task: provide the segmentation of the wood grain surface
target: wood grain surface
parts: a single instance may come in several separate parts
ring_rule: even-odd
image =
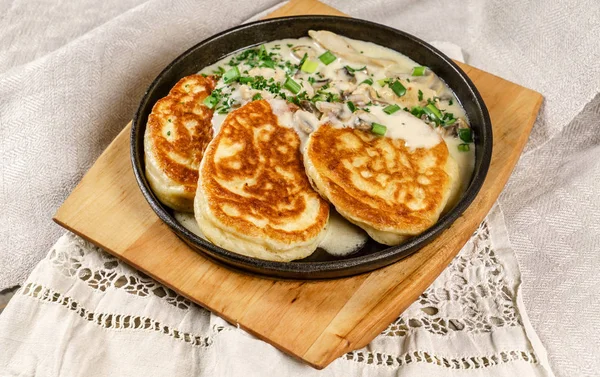
[[[502,190],[526,142],[542,101],[540,94],[464,64],[460,64],[479,90],[490,112],[494,133],[494,150],[488,175],[483,187],[473,203],[455,223],[433,242],[408,258],[382,269],[354,277],[325,281],[302,281],[274,280],[233,270],[213,262],[186,246],[154,213],[143,197],[135,181],[129,156],[129,124],[104,152],[57,212],[54,221],[99,246],[195,302],[291,355],[317,368],[323,368],[344,353],[365,346],[394,320],[428,287],[460,250],[486,215]],[[314,0],[296,0],[273,12],[270,17],[303,14],[342,14],[336,10]]]

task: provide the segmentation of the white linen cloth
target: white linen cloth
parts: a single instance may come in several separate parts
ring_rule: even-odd
[[[228,324],[78,237],[69,234],[62,237],[13,298],[0,321],[0,375],[73,376],[248,376],[475,376],[552,376],[545,353],[525,314],[521,300],[519,271],[514,254],[507,241],[501,211],[496,207],[453,262],[427,291],[376,339],[363,349],[347,353],[322,371],[317,371],[285,355],[271,346]]]
[[[427,40],[445,40],[461,46],[466,53],[468,63],[541,92],[547,98],[524,155],[499,203],[507,215],[508,233],[524,274],[523,295],[534,324],[550,353],[550,361],[559,376],[593,376],[600,370],[598,321],[600,278],[595,269],[600,263],[599,243],[598,164],[597,160],[600,129],[598,122],[599,97],[595,99],[569,127],[569,123],[600,90],[600,47],[596,38],[600,29],[600,2],[589,0],[575,3],[505,0],[468,1],[457,3],[437,1],[339,1],[326,1],[348,14],[397,27]],[[0,0],[0,157],[3,161],[0,170],[0,289],[22,282],[62,231],[48,219],[101,152],[131,116],[146,86],[169,61],[194,43],[218,31],[237,24],[277,2],[271,1],[204,3],[185,1],[56,1],[51,4],[40,0]],[[9,335],[20,328],[15,322],[35,333],[44,329],[28,319],[43,317],[42,310],[55,310],[55,317],[48,316],[45,331],[64,335],[93,329],[60,311],[65,306],[40,303],[21,293],[0,318],[2,340],[15,339],[24,357],[39,358],[41,354],[27,353],[27,343]],[[161,359],[150,338],[119,330],[97,332],[101,343],[118,338],[131,346],[136,340],[158,360],[176,361],[168,353]],[[218,357],[223,363],[234,364],[234,343],[223,341]],[[42,268],[44,261],[28,281],[55,278],[51,270]],[[85,360],[105,360],[116,351],[104,346],[102,353],[93,353]],[[517,266],[499,257],[498,264],[519,280]],[[262,343],[253,342],[252,349],[269,351],[269,356],[258,360],[270,365],[272,349]],[[516,362],[484,369],[488,375]],[[402,372],[427,363],[417,362],[402,368]],[[502,233],[502,227],[493,222],[489,229]],[[70,294],[72,289],[54,285],[63,294]],[[413,336],[401,339],[401,344],[414,342]],[[211,354],[194,354],[191,358],[209,358]],[[146,302],[143,310],[151,310],[155,304]],[[67,338],[62,338],[61,348],[66,352]],[[24,368],[37,365],[23,362]],[[537,355],[536,361],[543,361],[543,355]],[[493,337],[494,344],[503,340]]]

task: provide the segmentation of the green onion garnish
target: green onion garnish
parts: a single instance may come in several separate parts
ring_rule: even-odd
[[[289,77],[285,80],[284,87],[294,94],[298,94],[302,88],[300,84],[299,84],[291,78]]]
[[[267,55],[266,47],[263,45],[262,44],[259,48],[259,52],[258,50],[259,56],[261,56]]]
[[[171,135],[171,131],[167,131],[167,136],[170,136]]]
[[[437,109],[433,103],[429,103],[428,105],[423,108],[423,110],[429,117],[429,118],[437,123],[441,122],[442,115],[439,109]]]
[[[223,76],[224,83],[229,83],[235,81],[240,77],[240,73],[238,67],[234,67],[225,73]]]
[[[372,125],[371,132],[378,135],[382,136],[386,134],[387,128],[387,127],[381,124],[373,122]]]
[[[209,109],[213,109],[217,104],[219,101],[219,100],[216,96],[212,95],[210,95],[204,99],[203,104],[207,106]]]
[[[260,93],[256,93],[252,98],[253,102],[254,101],[262,99],[262,95]]]
[[[384,86],[389,82],[389,79],[386,78],[384,79],[377,80],[377,83],[381,86],[383,87]]]
[[[419,88],[418,93],[418,100],[421,101],[423,100],[423,93]]]
[[[451,100],[453,99],[449,100],[449,105],[452,106],[453,104],[453,100]]]
[[[347,65],[343,67],[349,72],[352,73],[354,73],[358,71],[362,71],[366,69],[366,66],[365,66],[358,68],[353,68]]]
[[[351,101],[347,101],[346,103],[348,107],[351,111],[352,112],[354,113],[356,110],[356,108],[355,104]]]
[[[466,144],[462,143],[464,144],[459,144],[457,147],[459,151],[463,152],[467,152],[471,149],[470,148],[469,144]]]
[[[362,84],[373,85],[373,80],[371,78],[367,78],[369,79],[366,79],[359,84],[360,85]]]
[[[419,118],[424,114],[424,110],[422,107],[418,106],[413,106],[410,111],[412,115],[413,115],[418,118]]]
[[[470,128],[459,128],[458,131],[458,135],[460,139],[466,143],[469,143],[473,141],[472,137],[472,133]]]
[[[390,87],[394,92],[397,96],[401,97],[402,96],[406,93],[406,88],[397,80],[390,85]]]
[[[335,55],[333,55],[330,51],[326,51],[326,52],[318,57],[325,65],[328,65],[337,59]]]
[[[306,59],[302,65],[301,68],[302,71],[308,73],[313,73],[317,70],[319,63],[316,61]]]
[[[390,105],[384,108],[383,110],[386,114],[390,115],[400,110],[401,108],[396,104],[392,104],[394,105]]]
[[[412,72],[412,76],[423,76],[425,72],[426,68],[427,67],[420,66],[416,66],[418,67],[414,67]]]
[[[243,76],[245,77],[240,77],[239,80],[240,83],[245,84],[250,83],[254,81],[254,79],[253,77]]]

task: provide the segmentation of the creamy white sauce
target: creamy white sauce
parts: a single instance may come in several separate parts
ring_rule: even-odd
[[[464,143],[456,137],[448,136],[443,138],[447,145],[450,154],[455,160],[459,167],[459,178],[461,185],[460,191],[464,193],[470,182],[474,168],[475,158],[475,151],[473,147],[467,152],[458,151],[458,145]]]
[[[206,240],[206,238],[200,229],[196,220],[194,214],[190,213],[174,211],[174,218],[184,227],[191,232],[200,237]]]
[[[322,248],[329,254],[337,256],[345,256],[357,251],[367,242],[368,236],[365,231],[343,218],[338,212],[331,208],[326,236],[321,242],[318,247]]]
[[[371,114],[380,119],[381,124],[385,125],[387,129],[385,135],[387,137],[399,139],[403,139],[407,147],[412,149],[421,148],[430,148],[440,143],[442,139],[439,134],[422,120],[403,110],[399,110],[392,114],[388,114],[383,111],[384,107],[380,106],[373,106],[369,108]]]

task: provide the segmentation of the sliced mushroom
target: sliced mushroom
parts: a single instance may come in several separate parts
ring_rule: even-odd
[[[317,116],[320,116],[320,112],[315,105],[315,104],[310,101],[307,100],[303,100],[299,102],[299,107],[303,110],[311,113]]]
[[[293,119],[295,128],[307,134],[313,132],[318,126],[319,122],[315,115],[309,112],[303,110],[299,110],[294,113]]]
[[[304,45],[300,45],[292,48],[291,49],[293,55],[299,59],[302,59],[306,53],[308,58],[313,59],[315,58],[317,53],[316,50],[309,46]]]
[[[322,79],[320,80],[315,80],[313,84],[312,84],[315,89],[318,89],[328,84],[333,80],[329,79]]]
[[[379,122],[378,118],[372,114],[363,110],[357,110],[354,114],[355,117],[353,123],[354,128],[362,130],[370,130],[373,123]]]
[[[347,42],[343,37],[331,32],[322,30],[318,31],[310,30],[308,34],[315,41],[325,48],[329,50],[337,56],[346,58],[346,59],[363,64],[367,64],[382,67],[386,67],[397,64],[395,61],[386,59],[372,58],[362,55]]]
[[[317,101],[315,105],[316,105],[317,109],[325,115],[332,115],[336,117],[339,117],[343,109],[342,104],[340,103],[333,103],[321,101]]]

